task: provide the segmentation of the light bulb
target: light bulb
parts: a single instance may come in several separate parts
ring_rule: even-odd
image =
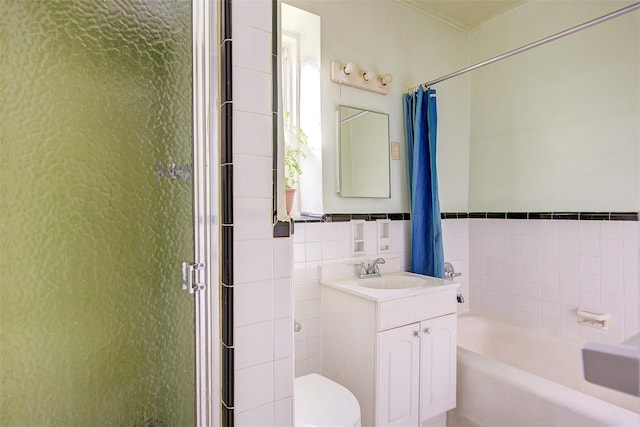
[[[386,86],[392,82],[393,77],[392,75],[387,73],[380,78],[380,81],[382,86]]]
[[[350,62],[344,66],[342,70],[345,75],[349,75],[353,73],[356,69],[356,67],[354,63]]]
[[[375,72],[373,71],[368,71],[363,74],[363,78],[366,82],[367,81],[375,80],[377,76]]]

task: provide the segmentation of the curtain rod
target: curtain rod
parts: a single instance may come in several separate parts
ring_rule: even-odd
[[[640,8],[640,1],[631,5],[608,14],[555,34],[492,58],[433,80],[422,84],[423,86],[428,87],[457,76],[512,56],[525,51],[580,31],[635,10]],[[420,87],[417,86],[409,90],[410,93]]]

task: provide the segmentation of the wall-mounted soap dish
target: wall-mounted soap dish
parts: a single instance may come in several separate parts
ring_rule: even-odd
[[[578,320],[579,324],[591,327],[602,330],[607,331],[609,326],[609,321],[610,315],[606,313],[599,313],[588,310],[578,307],[577,312]]]

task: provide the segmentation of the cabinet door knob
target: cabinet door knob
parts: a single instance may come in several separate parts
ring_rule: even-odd
[[[414,337],[418,337],[420,336],[420,332],[418,331],[414,331],[413,333]]]
[[[425,327],[427,328],[424,328],[424,333],[429,334],[431,334],[432,330],[433,329],[429,327]]]

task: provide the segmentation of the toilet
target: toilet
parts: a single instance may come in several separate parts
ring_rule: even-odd
[[[295,407],[295,426],[300,427],[361,427],[360,406],[354,395],[342,385],[320,375],[313,373],[295,379],[294,391]]]

